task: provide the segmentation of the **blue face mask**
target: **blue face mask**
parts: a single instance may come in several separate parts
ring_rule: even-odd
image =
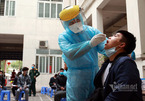
[[[60,72],[60,75],[63,75],[63,72]]]
[[[32,69],[34,68],[33,66]]]
[[[116,53],[118,51],[114,50],[117,48],[115,47],[108,49],[105,50],[107,57],[109,57]]]
[[[107,49],[105,50],[107,57],[109,57],[116,53],[117,51],[121,49],[122,48],[120,48],[116,50],[117,45],[116,47],[111,47],[113,48]],[[118,46],[119,46],[119,45],[118,44]]]

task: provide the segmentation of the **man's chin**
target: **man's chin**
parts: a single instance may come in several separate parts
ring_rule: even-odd
[[[108,49],[109,48],[105,45],[104,49]]]
[[[104,48],[105,50],[110,49],[109,47],[105,46]]]
[[[112,48],[112,46],[108,44],[105,44],[104,50],[105,49],[106,50]]]

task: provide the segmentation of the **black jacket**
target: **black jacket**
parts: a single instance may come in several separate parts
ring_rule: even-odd
[[[0,77],[0,84],[3,88],[5,84],[5,79],[2,75],[2,77]]]
[[[104,88],[104,101],[143,101],[142,98],[141,81],[139,74],[139,72],[137,68],[136,63],[129,57],[125,54],[122,53],[117,56],[113,62],[111,67],[109,71],[109,73],[104,84],[104,86],[102,86],[102,76],[109,62],[109,60],[106,61],[102,66],[100,70],[97,74],[94,80],[94,84],[96,88],[96,89],[102,87],[100,88]]]
[[[14,80],[13,85],[17,85],[18,83],[17,84],[18,80],[18,77],[16,76]]]
[[[60,87],[64,87],[66,90],[66,83],[67,77],[63,75],[61,76],[59,75],[56,79],[57,89],[60,90]]]
[[[49,84],[50,87],[53,86],[53,83],[56,83],[56,78],[52,77],[51,78]]]

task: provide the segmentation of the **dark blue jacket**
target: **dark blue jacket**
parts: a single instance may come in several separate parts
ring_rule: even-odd
[[[129,57],[126,54],[122,53],[117,56],[113,62],[111,67],[109,71],[109,73],[104,84],[104,86],[102,86],[102,76],[109,62],[109,60],[106,61],[102,66],[100,70],[97,74],[94,80],[94,84],[96,88],[104,88],[104,101],[143,101],[142,98],[141,81],[139,74],[139,72],[137,68],[136,63]]]

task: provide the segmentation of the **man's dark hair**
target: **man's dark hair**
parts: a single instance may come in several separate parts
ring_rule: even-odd
[[[26,71],[30,69],[27,67],[23,67],[22,71]]]
[[[0,72],[4,73],[3,72],[3,71],[0,70]]]
[[[60,68],[60,70],[65,70],[62,68]]]
[[[18,72],[17,75],[18,76],[22,74],[21,72]]]
[[[124,46],[124,50],[125,50],[127,54],[129,54],[135,49],[136,45],[136,39],[133,34],[127,31],[123,30],[119,30],[118,32],[117,30],[117,33],[121,33],[123,36],[121,40],[119,41],[127,43],[126,44],[125,48]]]
[[[56,77],[59,75],[57,74],[53,75]]]

